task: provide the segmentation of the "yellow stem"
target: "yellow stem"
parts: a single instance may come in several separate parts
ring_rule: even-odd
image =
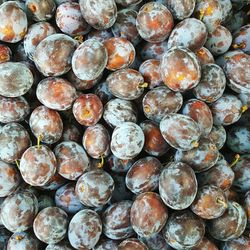
[[[149,106],[147,105],[144,106],[144,111],[147,113],[151,112],[151,110]]]
[[[226,208],[228,207],[227,203],[222,200],[221,198],[217,198],[216,201],[217,203],[223,205],[225,209]]]
[[[37,146],[39,150],[41,147],[41,141],[43,138],[43,136],[44,135],[40,134],[37,139]]]
[[[20,241],[21,240],[25,237],[22,237],[24,236],[18,235],[16,236],[16,240]]]
[[[100,157],[101,161],[102,162],[98,163],[97,167],[99,168],[103,168],[104,162],[104,155],[101,155]]]
[[[79,42],[79,43],[83,43],[84,38],[83,37],[82,35],[78,35],[80,36],[75,36],[74,39],[75,40]]]
[[[247,105],[243,105],[245,106],[242,106],[241,111],[241,113],[243,113],[247,111],[248,110],[248,106]]]
[[[84,185],[82,185],[80,189],[82,193],[83,192],[85,191]]]
[[[230,165],[231,168],[235,166],[239,160],[240,159],[240,155],[238,154],[237,153],[234,157],[234,158],[231,164]]]
[[[200,147],[199,146],[199,142],[195,140],[196,141],[192,141],[191,143],[194,148]]]
[[[147,88],[149,84],[145,82],[144,83],[140,83],[139,86],[139,88]]]
[[[246,48],[246,44],[243,40],[243,42],[237,44],[237,43],[232,45],[233,48],[236,49],[242,49]]]
[[[17,166],[18,170],[20,167],[20,160],[16,159],[15,162]]]

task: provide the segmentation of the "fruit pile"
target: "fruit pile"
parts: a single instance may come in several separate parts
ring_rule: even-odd
[[[250,0],[49,0],[22,0],[10,1],[0,0],[0,249],[7,250],[181,250],[250,250],[250,109],[250,54]]]

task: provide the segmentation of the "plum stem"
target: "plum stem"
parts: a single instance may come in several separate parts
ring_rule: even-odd
[[[102,155],[100,156],[101,162],[97,164],[99,165],[96,167],[100,168],[103,168],[104,162],[104,155]]]
[[[20,235],[18,235],[14,238],[17,238],[15,239],[19,241],[22,240],[24,237]]]
[[[247,107],[249,106],[246,105],[242,106],[241,111],[241,113],[247,112],[245,111],[249,108]]]
[[[240,159],[240,155],[238,154],[237,153],[234,157],[234,158],[231,164],[230,165],[231,168],[235,166],[239,160]]]
[[[151,110],[149,106],[147,105],[144,106],[144,111],[147,113],[149,113]]]
[[[223,205],[225,209],[226,208],[228,207],[228,206],[226,202],[221,199],[222,198],[217,197],[216,202],[219,204]]]
[[[41,140],[43,139],[43,135],[41,134],[40,134],[37,139],[37,148],[40,149],[41,147]]]
[[[244,41],[240,43],[231,44],[233,45],[231,46],[235,49],[245,49],[246,47],[246,42]]]
[[[84,37],[81,35],[77,35],[79,36],[75,36],[74,39],[75,40],[80,43],[83,43]]]
[[[15,162],[18,169],[20,168],[20,160],[16,159]]]
[[[147,88],[149,84],[145,82],[144,83],[140,83],[139,86],[139,88]]]
[[[192,146],[195,148],[199,147],[199,142],[195,140],[191,142]]]

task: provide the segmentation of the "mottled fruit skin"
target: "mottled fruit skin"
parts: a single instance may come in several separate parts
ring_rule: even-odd
[[[73,248],[68,241],[64,241],[64,240],[56,244],[52,244],[46,245],[48,246],[44,249],[47,250],[73,250]]]
[[[140,97],[143,93],[144,89],[141,85],[143,85],[144,81],[143,76],[137,71],[133,69],[121,69],[109,75],[107,79],[108,86],[111,93],[116,97],[126,100],[134,100]]]
[[[221,248],[221,250],[234,250],[249,249],[250,247],[250,241],[249,237],[243,236],[240,237],[236,239],[230,240],[222,243]]]
[[[84,207],[80,202],[76,196],[75,191],[75,186],[73,183],[69,183],[65,185],[56,190],[55,197],[55,202],[56,206],[62,209],[66,212],[72,214],[74,214],[83,209],[84,209]]]
[[[80,5],[77,3],[66,2],[60,5],[59,5],[56,11],[55,17],[56,23],[60,30],[64,33],[73,37],[87,34],[90,30],[91,28],[88,24],[84,19],[80,10]]]
[[[142,129],[145,137],[145,141],[143,149],[146,152],[150,155],[155,156],[161,156],[165,154],[170,148],[170,147],[164,139],[159,128],[158,124],[154,122],[149,120],[146,120],[140,124],[140,126]]]
[[[93,80],[100,76],[102,73],[107,64],[108,60],[108,53],[105,47],[102,43],[95,39],[88,39],[79,46],[75,51],[73,55],[72,62],[72,67],[73,71],[78,78],[82,80]]]
[[[75,214],[71,220],[69,224],[68,232],[68,236],[70,243],[74,248],[79,249],[90,249],[94,247],[97,243],[99,241],[101,233],[102,233],[102,223],[100,218],[98,214],[92,210],[88,209],[84,209]]]
[[[99,207],[108,203],[111,198],[112,194],[114,190],[114,181],[110,175],[106,172],[102,170],[96,169],[98,170],[92,170],[82,175],[78,180],[75,189],[76,195],[77,197],[83,205],[91,207]]]
[[[226,211],[227,207],[227,200],[222,190],[215,186],[207,185],[198,189],[198,191],[194,201],[191,206],[191,209],[195,214],[204,219],[214,219],[219,217]]]
[[[29,125],[33,133],[37,138],[40,136],[41,141],[48,144],[52,144],[56,142],[61,138],[63,130],[63,123],[59,113],[56,111],[48,108],[44,106],[39,106],[32,112],[29,121]]]
[[[9,195],[15,191],[18,187],[21,181],[21,177],[20,174],[15,166],[4,162],[0,160],[0,197],[5,197]]]
[[[198,186],[194,171],[187,164],[180,162],[176,163],[173,163],[166,167],[161,173],[159,180],[159,192],[162,199],[165,204],[169,207],[175,210],[181,210],[185,209],[191,205],[195,198],[197,191]]]
[[[139,33],[142,38],[147,41],[152,43],[156,43],[164,41],[169,35],[174,25],[173,18],[171,13],[167,8],[167,7],[159,3],[155,2],[149,2],[142,6],[137,16],[136,21],[136,26]]]
[[[101,124],[97,124],[94,126],[89,127],[85,130],[82,141],[83,145],[83,146],[87,152],[92,158],[97,159],[102,158],[100,157],[105,157],[109,154],[110,150],[110,136],[107,129],[102,125]]]
[[[168,216],[168,212],[167,208],[164,204],[160,197],[157,193],[150,192],[146,192],[141,194],[137,196],[131,208],[131,213],[130,215],[132,227],[137,234],[144,237],[149,237],[156,233],[160,232],[167,220]]]
[[[27,93],[30,89],[31,88],[34,81],[34,78],[31,71],[30,70],[24,63],[16,62],[6,62],[0,64],[0,95],[7,97],[18,97]]]
[[[38,239],[33,236],[33,234],[26,232],[22,232],[18,233],[14,233],[10,238],[8,241],[7,248],[7,250],[17,250],[15,249],[22,250],[28,250],[30,249],[35,250],[39,250],[40,243]]]
[[[1,220],[4,226],[10,231],[14,233],[17,232],[22,232],[28,229],[33,226],[32,225],[33,221],[38,211],[38,202],[36,197],[31,192],[25,191],[19,191],[19,192],[9,195],[4,201],[1,206]]]
[[[38,239],[48,244],[61,242],[60,241],[65,237],[67,231],[68,221],[68,214],[61,209],[56,207],[49,207],[40,211],[36,217],[33,224],[34,233]]]
[[[214,166],[208,170],[198,174],[197,177],[198,182],[200,187],[201,187],[205,185],[211,185],[216,186],[225,191],[230,189],[233,183],[235,176],[233,169],[230,166],[227,161],[220,156],[218,160]]]
[[[188,210],[182,210],[184,211],[175,212],[171,215],[166,224],[163,230],[163,235],[166,241],[169,245],[175,249],[180,250],[187,248],[188,249],[192,248],[198,245],[202,239],[205,233],[205,224],[202,219],[197,216]]]
[[[108,53],[108,60],[106,68],[109,70],[114,71],[120,69],[129,67],[134,61],[135,57],[135,49],[131,42],[126,39],[121,37],[117,38],[113,37],[115,38],[110,38],[104,41],[103,43]]]
[[[99,30],[93,29],[87,34],[87,39],[94,39],[102,43],[107,39],[111,38],[112,36],[113,38],[113,35],[110,29],[103,30]]]
[[[1,227],[0,230],[0,246],[3,250],[7,250],[7,245],[8,241],[11,236],[11,232],[6,229],[7,228]]]
[[[11,97],[6,97],[0,96],[0,121],[1,123],[20,122],[24,120],[26,116],[30,113],[30,106],[26,99],[22,96],[18,97],[14,97],[10,98]]]
[[[24,38],[23,45],[23,46],[25,53],[30,60],[33,60],[33,56],[36,48],[39,43],[44,39],[49,36],[55,34],[56,32],[55,28],[49,23],[47,22],[37,22],[39,23],[35,23],[30,26],[29,27],[27,33]]]
[[[113,128],[123,123],[124,122],[132,122],[136,123],[137,121],[137,113],[138,113],[135,105],[131,101],[119,99],[120,98],[116,98],[111,100],[105,105],[104,109],[103,118],[107,123],[109,125]]]
[[[244,154],[250,153],[250,128],[246,126],[234,126],[228,131],[227,136],[227,144],[228,148],[237,153]]]
[[[84,18],[92,27],[98,30],[103,30],[111,27],[115,22],[117,15],[117,8],[114,0],[108,0],[104,2],[105,1],[99,0],[96,1],[92,0],[80,0],[79,2],[81,11]]]
[[[238,192],[247,192],[250,188],[250,155],[248,154],[244,155],[241,155],[240,158],[237,163],[233,168],[233,170],[235,174],[235,178],[233,184],[234,189]]]
[[[211,131],[208,136],[208,137],[212,143],[214,143],[217,147],[219,151],[222,147],[223,147],[225,143],[227,138],[227,134],[225,128],[221,125],[217,125],[219,126],[213,126]]]
[[[15,163],[15,161],[20,159],[25,150],[31,145],[31,142],[30,137],[27,131],[23,126],[18,123],[8,123],[0,129],[0,146],[1,148],[0,153],[0,157],[4,162],[11,163]]]
[[[215,125],[223,125],[225,126],[230,125],[238,121],[240,118],[242,114],[242,109],[243,105],[240,99],[237,97],[233,95],[229,94],[225,94],[215,102],[211,104],[210,108],[213,115],[214,126]]]
[[[33,186],[43,186],[49,182],[49,181],[54,175],[56,171],[57,163],[55,156],[51,150],[46,146],[41,144],[38,148],[38,146],[33,146],[28,148],[23,154],[21,158],[20,165],[20,171],[22,176],[26,183],[27,183]]]
[[[51,78],[46,78],[39,82],[39,83],[36,90],[36,95],[38,99],[42,104],[51,109],[54,109],[59,111],[66,110],[70,109],[73,103],[76,98],[76,90],[72,84],[66,80],[62,78],[57,77],[49,77]]]
[[[53,17],[56,7],[56,5],[54,1],[52,0],[28,0],[25,2],[27,9],[28,14],[32,19],[32,20],[36,21],[36,22],[49,20]]]
[[[229,47],[231,46],[232,40],[232,35],[228,29],[223,26],[219,25],[212,33],[209,33],[208,38],[205,45],[214,56],[222,55],[223,54],[228,51]]]
[[[210,103],[214,102],[220,98],[223,94],[226,86],[226,78],[222,68],[214,63],[202,65],[202,76],[199,84],[193,89],[193,93],[196,97],[196,98],[208,103]]]
[[[161,61],[160,69],[161,75],[163,81],[171,90],[183,92],[187,90],[191,89],[197,86],[200,80],[201,76],[201,69],[199,61],[194,53],[193,53],[188,49],[175,47],[170,49],[165,53],[163,55]]]
[[[35,64],[38,70],[45,76],[59,76],[64,74],[68,72],[71,68],[71,61],[73,53],[76,48],[78,44],[73,38],[64,34],[53,34],[43,39],[37,46],[34,53],[33,58]]]
[[[115,128],[112,135],[110,147],[112,152],[117,158],[125,160],[134,158],[135,157],[140,153],[143,148],[145,140],[144,134],[142,130],[137,124],[130,122],[125,122]]]
[[[6,45],[2,44],[0,44],[0,64],[6,62],[10,61],[12,57],[12,52],[10,48]]]
[[[183,98],[181,93],[172,91],[165,86],[161,86],[155,88],[151,90],[144,96],[142,101],[143,111],[145,115],[148,119],[152,120],[158,123],[164,118],[164,116],[170,113],[176,113],[180,110],[183,103]]]
[[[125,201],[127,200],[116,203],[114,203],[106,209],[102,215],[103,228],[103,232],[107,237],[111,239],[118,240],[125,239],[132,236],[134,232],[131,225],[130,218],[130,214],[132,203],[131,201]]]
[[[48,183],[43,186],[39,187],[43,190],[47,190],[51,191],[56,190],[60,187],[66,183],[66,179],[65,179],[60,175],[57,173],[55,173],[52,177],[48,182]]]
[[[154,191],[158,187],[160,172],[162,168],[162,166],[160,162],[157,158],[153,157],[146,157],[144,158],[139,159],[141,160],[136,161],[128,171],[126,175],[126,184],[127,188],[131,190],[132,192],[136,194],[140,194],[146,192]]]
[[[249,82],[248,69],[250,65],[250,55],[246,54],[241,51],[236,51],[235,53],[230,56],[228,60],[226,60],[224,68],[226,75],[229,80],[228,85],[232,90],[238,93],[247,92],[245,93],[250,93],[250,86]]]
[[[130,249],[137,250],[149,250],[149,248],[142,242],[135,238],[130,238],[128,239],[127,239],[123,241],[118,245],[118,249],[121,250],[132,250]]]
[[[238,48],[245,52],[245,53],[250,54],[250,42],[249,44],[250,36],[250,25],[248,24],[244,26],[242,26],[235,34],[234,32],[233,39],[233,44],[232,42],[233,47]]]
[[[213,119],[212,114],[207,104],[199,100],[195,99],[190,99],[183,105],[182,110],[182,114],[186,115],[190,117],[195,121],[197,122],[199,126],[203,136],[206,136],[211,132],[213,124]]]
[[[69,180],[75,180],[79,177],[85,172],[89,170],[89,160],[87,155],[85,151],[82,146],[81,147],[78,143],[71,141],[64,141],[66,142],[62,142],[55,147],[54,152],[55,156],[57,160],[57,170],[60,175],[65,178]]]
[[[138,31],[136,27],[136,18],[138,13],[135,10],[131,9],[127,8],[129,9],[123,9],[117,12],[117,17],[116,21],[112,27],[111,28],[112,32],[115,37],[120,37],[125,38],[128,40],[135,46],[139,43],[141,39],[139,35]]]
[[[229,201],[228,204],[228,208],[223,215],[218,218],[209,221],[208,226],[209,233],[210,233],[213,238],[223,241],[227,241],[230,240],[235,239],[241,236],[244,231],[246,227],[247,219],[246,214],[244,210],[238,203]]]
[[[106,163],[108,168],[112,171],[116,173],[125,173],[130,169],[134,162],[134,160],[122,160],[116,157],[112,154],[107,158],[107,162]]]
[[[202,172],[207,170],[214,166],[216,163],[219,157],[219,152],[215,144],[211,143],[211,141],[210,140],[206,138],[202,138],[199,142],[199,146],[187,151],[183,151],[179,149],[176,152],[175,157],[175,161],[178,162],[180,161],[189,164],[193,169],[196,173]]]
[[[203,238],[200,242],[196,247],[192,248],[194,250],[219,250],[217,246],[216,246],[214,242],[209,239],[205,237],[203,237]]]
[[[247,217],[247,228],[250,228],[250,192],[248,191],[245,195],[244,200],[244,204],[243,202],[244,207]]]
[[[107,239],[103,239],[103,240],[101,239],[98,243],[93,249],[94,250],[118,250],[118,241]]]
[[[196,51],[202,48],[202,47],[205,43],[207,39],[207,30],[205,24],[199,20],[195,18],[187,18],[182,21],[176,25],[171,34],[168,40],[168,48],[176,47],[184,47],[189,49],[192,51]]]
[[[171,146],[177,149],[187,151],[192,149],[196,147],[197,145],[193,142],[198,142],[200,138],[201,134],[200,128],[199,127],[197,123],[191,118],[187,116],[179,114],[168,114],[161,120],[160,125],[160,130],[164,138],[170,146]]]
[[[196,55],[200,62],[201,66],[206,64],[213,63],[215,62],[214,58],[210,51],[207,48],[203,47],[201,48],[195,52]]]
[[[28,22],[27,17],[25,13],[15,1],[10,1],[12,2],[8,2],[1,4],[0,9],[0,15],[2,20],[0,26],[0,40],[6,42],[11,43],[15,43],[21,41],[25,35],[27,31],[28,26]]]

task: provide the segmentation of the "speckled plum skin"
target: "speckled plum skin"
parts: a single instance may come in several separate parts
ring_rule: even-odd
[[[199,100],[195,99],[190,99],[183,105],[182,110],[182,114],[186,115],[190,117],[195,121],[197,122],[199,126],[203,136],[206,136],[211,132],[213,124],[213,119],[212,114],[207,104]]]
[[[48,183],[55,173],[57,164],[55,156],[51,150],[46,146],[42,145],[38,147],[36,146],[29,147],[24,153],[22,156],[20,163],[20,171],[22,176],[26,183],[27,183],[33,186],[42,186]]]
[[[71,180],[75,180],[79,177],[85,172],[89,170],[89,160],[87,155],[82,146],[81,146],[75,142],[71,141],[66,141],[57,145],[54,150],[54,153],[57,160],[57,170],[60,175],[67,179]]]
[[[247,217],[247,228],[250,228],[250,191],[248,191],[245,195],[244,200],[244,204],[243,202],[244,207]]]
[[[199,61],[194,53],[188,49],[184,48],[173,47],[163,54],[161,61],[160,70],[162,79],[166,86],[174,91],[178,91],[183,92],[187,90],[191,89],[197,86],[200,80],[201,76],[201,69]]]
[[[240,236],[241,236],[245,229],[246,228],[247,220],[246,214],[244,210],[238,203],[229,201],[228,204],[228,208],[223,215],[218,218],[209,221],[208,226],[209,233],[210,233],[213,238],[223,241],[226,241],[238,238]]]
[[[215,102],[211,104],[210,108],[213,115],[214,126],[215,125],[221,125],[225,126],[230,125],[238,121],[240,118],[242,114],[242,108],[243,104],[239,98],[233,95],[229,94],[225,94]]]
[[[130,215],[132,227],[137,234],[144,237],[149,237],[156,233],[160,232],[167,220],[168,216],[168,212],[167,208],[164,204],[160,197],[157,193],[150,192],[146,192],[141,194],[137,196],[131,208],[131,213]]]
[[[16,2],[12,1],[10,2],[6,2],[1,4],[0,9],[0,15],[2,19],[0,26],[0,40],[6,42],[10,43],[14,43],[18,42],[23,39],[27,31],[28,26],[28,22],[27,17],[25,13]]]
[[[0,96],[0,121],[1,123],[20,122],[24,120],[26,116],[30,113],[30,106],[26,99],[22,96],[18,97],[14,97],[10,98],[11,97],[6,97]]]
[[[55,28],[49,23],[47,22],[39,22],[31,25],[28,29],[27,33],[24,38],[23,44],[25,53],[30,60],[33,60],[33,56],[37,45],[44,39],[49,36],[55,34],[56,32]]]
[[[232,40],[232,35],[228,29],[223,26],[219,25],[212,33],[209,33],[208,38],[205,45],[214,56],[217,56],[223,54],[228,51],[229,47],[231,46]]]
[[[230,240],[222,243],[221,246],[221,250],[237,250],[246,249],[250,248],[250,241],[249,237],[243,236],[240,237],[236,239]]]
[[[135,10],[131,9],[123,9],[117,12],[117,17],[116,21],[112,27],[111,28],[112,32],[115,37],[120,37],[125,38],[128,40],[135,46],[139,43],[141,39],[139,35],[138,31],[136,27],[136,18],[138,13]]]
[[[112,177],[106,172],[102,170],[96,169],[98,170],[92,170],[82,175],[78,180],[75,189],[76,195],[77,197],[83,205],[91,207],[99,207],[108,203],[111,198],[112,194],[114,190],[114,181]]]
[[[160,130],[164,138],[170,146],[171,146],[177,149],[187,151],[192,149],[196,146],[192,143],[194,142],[198,142],[200,138],[201,134],[201,132],[198,124],[191,118],[187,116],[179,114],[168,114],[161,120],[160,125]]]
[[[68,72],[71,68],[71,60],[73,53],[76,48],[78,44],[73,38],[64,34],[53,34],[43,39],[37,46],[34,53],[33,58],[35,64],[38,70],[45,76],[59,76],[64,74]]]
[[[104,108],[103,119],[113,128],[123,123],[124,122],[132,122],[136,123],[137,121],[137,110],[135,104],[130,101],[117,98],[111,100],[106,104]]]
[[[250,42],[249,44],[250,36],[250,25],[248,24],[244,26],[242,26],[235,34],[234,32],[233,39],[233,45],[237,45],[241,47],[239,48],[246,53],[249,54],[250,54]]]
[[[98,214],[92,210],[88,209],[84,209],[75,214],[69,223],[68,236],[70,243],[74,248],[79,249],[89,249],[94,248],[98,241],[99,241],[101,233],[102,233],[102,223],[100,218]]]
[[[108,168],[112,170],[112,172],[119,173],[125,173],[130,169],[134,162],[134,160],[133,159],[127,160],[122,160],[118,158],[112,154],[107,158],[107,162],[106,163]]]
[[[95,1],[91,0],[80,0],[79,2],[81,11],[84,18],[92,27],[98,30],[103,30],[111,27],[115,22],[117,15],[117,8],[114,0],[108,0],[104,2],[105,1],[99,0]]]
[[[15,161],[20,159],[25,150],[31,145],[31,142],[30,137],[27,131],[23,126],[18,123],[9,123],[7,124],[1,128],[0,133],[0,148],[1,146],[0,157],[2,161],[9,163],[15,163]]]
[[[123,241],[118,245],[118,249],[121,250],[132,250],[130,249],[137,250],[149,250],[149,249],[144,243],[139,240],[135,238],[131,238],[127,239]]]
[[[121,69],[109,75],[107,79],[108,86],[111,93],[115,96],[121,99],[128,100],[134,100],[138,98],[142,95],[144,90],[140,85],[144,83],[144,80],[141,74],[137,71],[133,69]]]
[[[42,241],[48,244],[61,242],[60,241],[65,237],[67,231],[68,221],[68,216],[66,212],[59,208],[55,207],[49,207],[40,211],[36,217],[33,223],[33,226],[34,232],[37,238]]]
[[[199,99],[205,102],[210,103],[214,102],[220,98],[223,94],[226,86],[226,78],[224,73],[221,67],[217,65],[212,63],[211,65],[210,63],[202,66],[202,76],[199,84],[193,90],[194,95]]]
[[[250,93],[250,89],[249,78],[247,71],[249,69],[250,65],[250,55],[240,52],[235,53],[235,54],[231,56],[228,60],[226,60],[224,68],[226,75],[229,80],[228,86],[234,91],[238,93],[247,92],[245,93]]]
[[[217,246],[212,241],[205,237],[203,237],[203,238],[200,242],[196,247],[192,248],[194,250],[219,250]]]
[[[225,128],[221,125],[217,125],[219,126],[213,126],[211,131],[208,136],[208,137],[212,143],[214,143],[217,147],[219,151],[222,147],[223,147],[225,143],[227,138],[227,134]]]
[[[142,103],[144,113],[147,118],[154,121],[158,123],[161,121],[164,116],[170,113],[177,113],[180,109],[183,103],[183,98],[181,93],[172,91],[165,86],[161,86],[153,89],[148,92],[147,93],[144,97]]]
[[[21,232],[19,233],[14,233],[10,238],[8,241],[7,248],[7,250],[17,250],[15,249],[22,250],[39,250],[40,243],[38,239],[33,236],[33,234],[26,232]]]
[[[49,77],[51,78],[46,78],[39,82],[39,83],[36,90],[36,94],[39,101],[44,105],[49,108],[60,111],[70,109],[73,103],[76,98],[76,90],[72,84],[66,80],[62,78],[57,77]]]
[[[169,207],[175,210],[181,210],[185,209],[191,205],[195,198],[197,191],[198,187],[197,182],[194,171],[188,165],[184,163],[179,162],[177,163],[173,163],[169,165],[169,166],[162,170],[159,180],[159,192],[162,199],[165,204]]]
[[[66,179],[65,179],[60,175],[56,172],[48,182],[48,183],[43,186],[39,187],[43,190],[47,190],[51,191],[56,190],[60,187],[66,183]]]
[[[63,241],[65,240],[61,241],[60,242],[55,244],[51,244],[47,245],[48,246],[44,249],[46,250],[73,250],[73,248],[68,241]]]
[[[191,206],[191,210],[197,215],[201,218],[206,219],[214,219],[219,217],[226,211],[227,207],[226,207],[222,204],[218,202],[218,199],[226,204],[227,204],[227,200],[222,190],[215,186],[207,185],[200,188],[199,188],[196,196],[194,201]]]
[[[62,209],[66,212],[70,214],[74,214],[83,209],[84,209],[84,207],[80,202],[76,196],[75,191],[75,187],[74,183],[67,183],[67,184],[57,189],[55,195],[55,202],[56,206]]]
[[[210,51],[207,48],[203,47],[201,48],[195,52],[196,55],[201,65],[201,66],[206,64],[213,63],[215,62],[214,58]]]
[[[180,161],[189,164],[193,169],[196,173],[202,172],[207,170],[209,169],[215,165],[219,157],[219,152],[215,144],[211,143],[211,141],[210,140],[206,138],[202,138],[199,142],[199,146],[188,151],[177,150],[175,156],[175,161]]]
[[[130,169],[128,171],[126,175],[126,184],[127,188],[131,190],[132,192],[136,194],[140,194],[145,192],[154,191],[158,186],[159,178],[162,167],[161,163],[160,162],[157,158],[148,156],[149,157],[142,158],[134,163]]]
[[[192,248],[198,245],[202,239],[205,233],[205,224],[202,219],[197,216],[187,209],[182,211],[174,212],[170,217],[167,222],[163,230],[163,235],[166,241],[169,245],[175,249],[179,250],[188,249]]]
[[[145,141],[144,134],[142,130],[137,124],[130,122],[124,122],[124,123],[116,127],[114,131],[113,132],[111,140],[111,150],[112,152],[117,158],[125,160],[134,158],[135,157],[140,153],[143,148],[144,142]]]
[[[139,11],[136,20],[136,26],[139,33],[142,38],[147,41],[152,43],[156,43],[164,41],[169,35],[174,25],[173,18],[171,13],[167,8],[167,7],[159,3],[155,2],[150,2],[145,4],[144,4]]]
[[[150,155],[155,156],[161,156],[165,154],[170,148],[170,147],[164,139],[159,128],[158,124],[154,122],[149,120],[144,120],[140,125],[140,126],[142,129],[145,137],[145,141],[143,149],[146,152]]]
[[[229,165],[227,161],[220,156],[218,160],[214,166],[208,170],[198,174],[197,177],[197,181],[198,179],[199,186],[209,185],[213,185],[218,187],[224,191],[229,190],[231,187],[233,183],[235,176],[234,172],[230,166]]]
[[[22,232],[28,229],[33,226],[32,225],[33,221],[38,211],[38,202],[36,197],[31,192],[27,191],[19,191],[19,192],[9,195],[4,201],[1,207],[1,220],[4,226],[10,231],[14,233],[17,232]]]
[[[128,7],[130,6],[137,5],[143,0],[115,0],[116,3],[124,7]]]
[[[171,34],[168,40],[168,48],[176,47],[184,47],[189,49],[192,51],[196,51],[200,49],[205,43],[207,39],[207,30],[205,24],[199,20],[195,18],[187,18],[182,21],[176,25]]]
[[[15,191],[18,187],[21,181],[21,177],[20,174],[15,166],[4,162],[0,160],[0,197],[5,197],[9,195]]]
[[[101,124],[97,124],[94,126],[89,127],[85,130],[82,141],[83,145],[83,146],[87,152],[92,158],[97,159],[102,158],[100,157],[105,157],[109,154],[110,150],[110,144],[109,146],[110,140],[110,136],[107,129],[102,125]]]
[[[36,21],[36,22],[49,20],[53,17],[56,7],[56,5],[54,1],[52,0],[28,0],[25,2],[27,9],[27,11],[32,20]]]
[[[234,167],[233,170],[235,174],[235,178],[233,184],[234,189],[238,192],[247,192],[250,188],[250,155],[248,154],[244,154],[246,155],[241,155],[240,159]]]
[[[6,62],[0,64],[0,93],[2,96],[9,97],[18,97],[28,92],[32,86],[34,79],[32,73],[28,67],[23,63],[19,62]]]
[[[0,55],[1,53],[0,60],[0,64],[6,62],[10,61],[12,57],[12,52],[10,48],[6,45],[2,44],[0,44]]]
[[[89,32],[91,28],[88,24],[84,19],[80,10],[80,5],[77,3],[65,2],[58,6],[55,16],[56,23],[62,32],[68,35],[73,36],[85,35]]]
[[[34,135],[38,138],[39,136],[41,137],[41,141],[48,144],[52,144],[56,142],[61,138],[63,130],[63,123],[59,113],[56,111],[48,108],[44,106],[40,106],[35,109],[32,112],[29,120],[29,124],[32,131]]]
[[[120,202],[114,203],[106,209],[102,215],[103,228],[103,232],[108,238],[116,240],[120,240],[125,239],[132,236],[134,232],[131,225],[130,218],[130,214],[132,203],[132,201],[125,200]]]

